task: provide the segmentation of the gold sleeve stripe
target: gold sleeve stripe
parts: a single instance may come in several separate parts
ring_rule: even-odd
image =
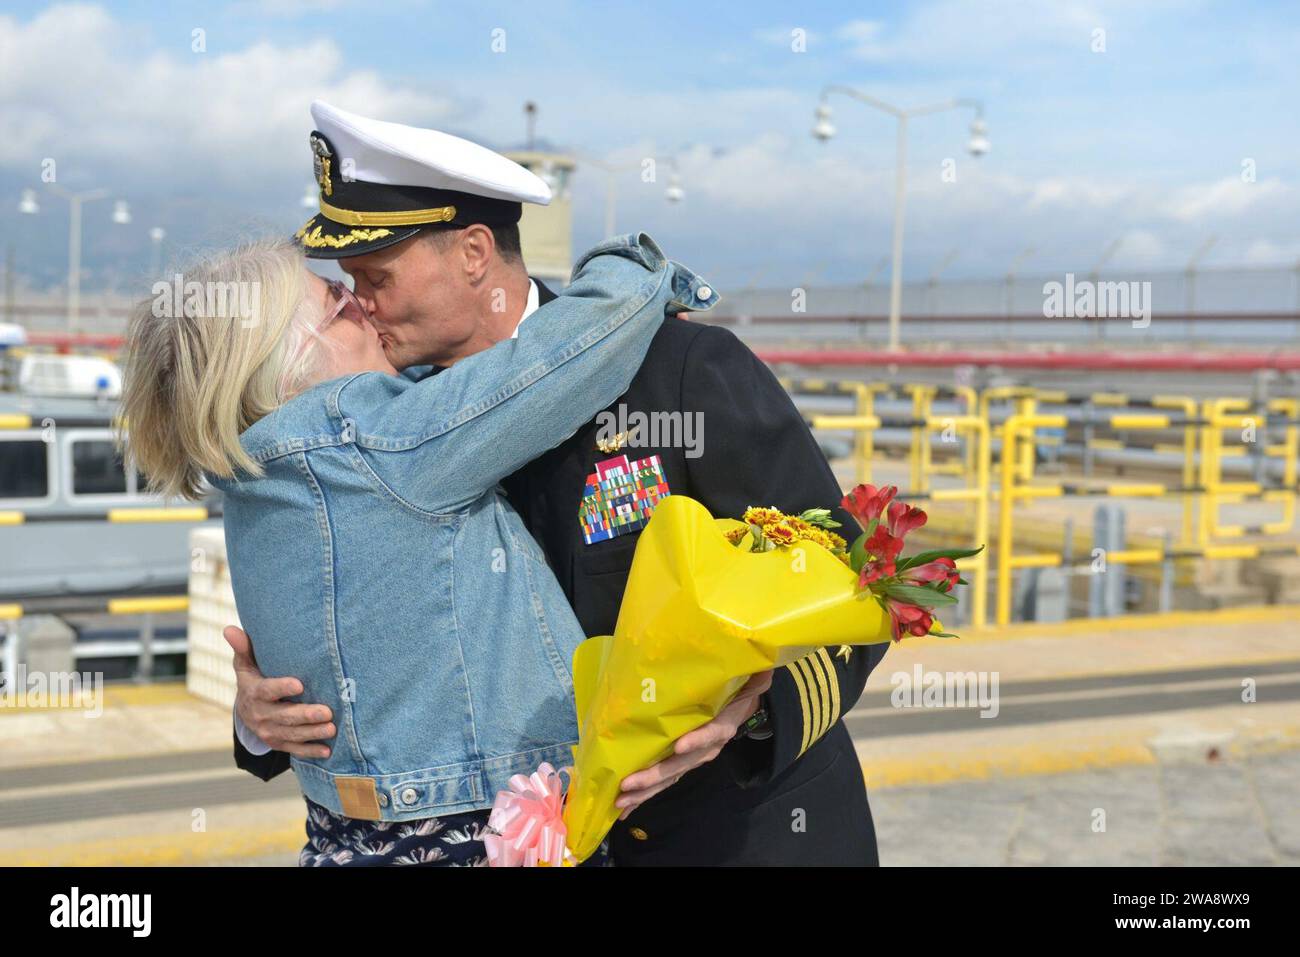
[[[817,654],[822,662],[828,678],[831,696],[831,703],[830,716],[824,732],[829,730],[840,718],[841,708],[840,690],[838,676],[832,659],[826,648],[820,648]]]
[[[812,739],[812,727],[811,718],[812,700],[803,672],[800,667],[801,662],[797,661],[787,665],[799,694],[803,723],[803,727],[800,750],[800,756],[809,746]]]
[[[807,688],[810,705],[806,713],[808,718],[808,733],[801,749],[800,754],[818,740],[823,733],[822,726],[824,720],[825,710],[824,678],[809,656],[794,662],[799,668]]]
[[[832,718],[831,713],[831,701],[830,684],[817,656],[813,654],[808,656],[803,659],[816,680],[821,704],[818,721],[810,745],[820,739],[829,729]]]

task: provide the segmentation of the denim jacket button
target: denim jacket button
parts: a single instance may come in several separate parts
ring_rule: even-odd
[[[703,285],[698,288],[697,293],[698,298],[703,301],[707,301],[712,298],[713,292],[708,285]]]
[[[379,805],[382,807],[387,807],[389,804],[389,799],[386,793],[380,792],[377,797]]]
[[[408,787],[401,792],[401,798],[403,802],[408,805],[414,804],[418,799],[419,795],[416,789]]]

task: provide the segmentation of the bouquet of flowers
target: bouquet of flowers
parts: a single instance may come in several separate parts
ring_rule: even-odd
[[[663,498],[639,539],[614,635],[591,638],[576,649],[573,666],[579,735],[572,767],[560,772],[546,764],[531,776],[517,775],[496,799],[485,840],[491,865],[571,865],[590,857],[618,818],[615,801],[623,778],[668,756],[677,738],[716,717],[751,674],[789,664],[827,645],[866,645],[926,634],[944,635],[934,610],[957,601],[950,590],[961,582],[955,563],[980,549],[944,549],[901,558],[905,536],[927,520],[924,511],[893,500],[898,489],[860,485],[841,504],[864,528],[851,545],[832,529],[840,527],[823,508],[792,515],[754,506],[737,519],[714,519],[701,504],[683,495]],[[567,795],[561,777],[568,771]]]

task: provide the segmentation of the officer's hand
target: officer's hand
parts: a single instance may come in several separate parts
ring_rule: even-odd
[[[325,705],[289,703],[280,699],[303,693],[303,686],[297,678],[265,678],[257,667],[248,635],[239,627],[227,626],[222,633],[234,651],[233,666],[236,674],[237,688],[235,707],[240,720],[269,747],[300,757],[324,758],[330,755],[329,747],[317,742],[333,738],[336,733],[331,710]]]
[[[751,676],[730,703],[710,722],[684,735],[675,742],[673,755],[646,769],[628,776],[622,783],[622,792],[615,806],[624,809],[621,820],[640,804],[674,784],[688,771],[714,760],[726,744],[734,738],[740,726],[758,710],[760,696],[772,685],[773,671],[768,670]]]

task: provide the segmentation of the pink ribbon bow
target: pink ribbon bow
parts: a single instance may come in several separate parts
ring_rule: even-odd
[[[565,861],[567,830],[563,820],[564,794],[560,773],[572,774],[572,769],[567,767],[558,772],[548,763],[542,763],[536,772],[529,776],[518,774],[509,779],[509,789],[498,792],[488,822],[489,832],[483,838],[490,867],[536,866],[563,866]]]

